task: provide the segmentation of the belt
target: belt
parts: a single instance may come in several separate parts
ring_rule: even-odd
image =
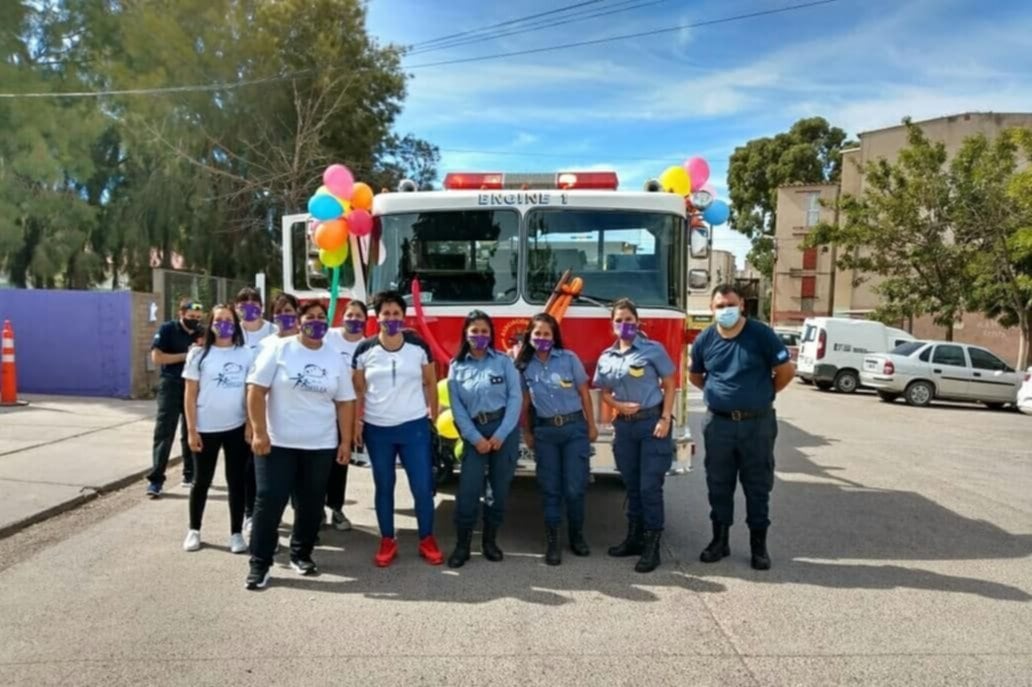
[[[626,421],[638,421],[660,416],[662,412],[662,404],[660,404],[649,408],[641,409],[635,413],[628,415],[617,415],[614,419]]]
[[[505,414],[505,408],[503,408],[495,411],[483,412],[473,415],[472,418],[476,425],[485,425],[503,418]]]
[[[721,411],[710,409],[710,412],[714,415],[732,420],[736,422],[768,416],[773,408],[769,407],[761,410],[744,411],[740,410],[726,411]]]
[[[537,417],[535,422],[538,425],[561,427],[569,423],[584,419],[584,415],[583,411],[577,411],[572,413],[550,417]]]

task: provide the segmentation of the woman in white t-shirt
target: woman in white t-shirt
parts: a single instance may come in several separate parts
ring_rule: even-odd
[[[290,566],[301,575],[314,575],[318,570],[311,556],[322,520],[326,486],[333,460],[345,465],[350,460],[355,401],[351,375],[342,363],[340,353],[323,341],[328,331],[327,311],[320,302],[308,302],[300,308],[300,333],[296,337],[284,339],[279,345],[263,347],[247,378],[248,415],[253,429],[252,447],[255,457],[257,496],[252,530],[250,570],[247,580],[247,589],[260,589],[267,584],[278,537],[278,526],[285,507],[292,494],[295,498],[295,514],[291,543]]]
[[[354,354],[355,386],[364,420],[363,438],[372,466],[375,488],[375,507],[382,540],[373,562],[380,567],[389,566],[398,553],[394,525],[394,492],[396,477],[395,461],[399,456],[407,475],[415,506],[420,541],[418,549],[420,555],[432,565],[443,564],[443,556],[433,535],[433,517],[434,509],[430,427],[438,412],[435,369],[429,348],[418,336],[403,329],[406,303],[398,292],[383,292],[374,297],[373,306],[380,323],[379,334],[360,343]]]
[[[355,350],[364,337],[368,308],[364,302],[357,300],[351,300],[344,311],[341,328],[332,329],[327,336],[327,343],[337,349],[346,368],[352,371],[352,362]],[[326,491],[326,506],[330,511],[329,524],[341,531],[349,531],[353,527],[343,511],[346,491],[349,466],[333,463]],[[361,443],[361,425],[360,414],[356,409],[356,423],[353,439],[358,449]]]
[[[242,553],[248,549],[241,533],[244,514],[246,465],[249,452],[246,435],[245,379],[252,360],[252,354],[244,345],[242,330],[235,311],[227,305],[217,305],[212,309],[203,346],[192,348],[188,354],[182,375],[185,381],[184,408],[188,430],[188,442],[195,459],[195,475],[189,498],[189,528],[183,547],[187,552],[200,549],[202,518],[220,450],[225,453],[225,478],[227,483],[230,514],[230,552]]]
[[[235,299],[235,307],[242,322],[245,344],[249,349],[256,353],[259,345],[263,340],[276,334],[277,330],[276,325],[263,319],[263,306],[261,294],[258,290],[252,287],[245,287],[238,292]]]

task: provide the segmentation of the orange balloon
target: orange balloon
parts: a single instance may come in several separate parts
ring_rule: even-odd
[[[353,192],[351,196],[351,207],[356,209],[371,210],[373,203],[373,192],[370,186],[362,182],[354,183]]]
[[[348,238],[349,233],[346,221],[342,219],[337,219],[321,223],[315,232],[314,241],[319,248],[332,252],[338,250],[344,245]]]

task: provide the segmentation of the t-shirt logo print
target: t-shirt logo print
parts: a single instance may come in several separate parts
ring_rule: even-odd
[[[242,388],[244,385],[244,366],[234,362],[225,362],[222,369],[216,376],[215,381],[217,386],[221,388]]]
[[[327,370],[320,366],[313,364],[307,364],[301,372],[290,378],[294,383],[294,388],[313,393],[325,393],[328,388],[326,382],[327,374]]]

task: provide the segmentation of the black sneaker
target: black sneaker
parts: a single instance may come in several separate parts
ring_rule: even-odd
[[[301,558],[292,556],[290,562],[290,567],[301,576],[311,576],[318,573],[318,569],[314,561],[309,557]]]
[[[263,566],[252,566],[246,580],[246,589],[251,590],[256,590],[265,588],[268,584],[270,577],[270,571],[269,567]]]

